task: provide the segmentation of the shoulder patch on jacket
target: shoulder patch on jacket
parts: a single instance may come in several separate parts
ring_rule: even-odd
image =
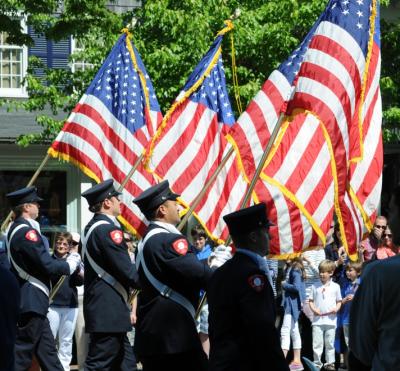
[[[114,230],[110,232],[110,236],[114,243],[119,244],[121,243],[123,239],[123,235],[122,231],[118,230]]]
[[[179,239],[175,241],[172,244],[173,249],[179,254],[182,255],[186,255],[186,254],[188,250],[188,242],[184,239]]]
[[[261,292],[263,289],[265,285],[266,279],[266,277],[262,275],[256,274],[257,275],[253,275],[248,278],[248,283],[252,289],[253,289],[257,292]]]
[[[37,233],[36,230],[33,229],[29,230],[25,235],[25,237],[28,241],[29,240],[33,242],[38,242],[39,238]]]

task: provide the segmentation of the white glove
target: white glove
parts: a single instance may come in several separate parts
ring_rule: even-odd
[[[232,258],[232,249],[230,246],[220,245],[214,249],[210,256],[210,266],[211,268],[215,267],[219,267],[223,265],[226,261]]]
[[[75,271],[81,263],[81,258],[79,254],[75,252],[71,253],[70,253],[66,259],[67,264],[68,263],[70,270],[70,274],[74,273]]]

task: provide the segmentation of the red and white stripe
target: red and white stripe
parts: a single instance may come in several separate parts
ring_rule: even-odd
[[[276,145],[274,154],[270,162],[266,166],[261,176],[263,182],[257,187],[262,193],[257,195],[260,200],[270,203],[269,198],[261,198],[273,193],[274,209],[271,213],[270,218],[279,228],[271,230],[271,247],[279,246],[281,252],[273,250],[275,254],[288,254],[298,252],[307,247],[317,244],[315,233],[323,240],[333,218],[334,186],[332,171],[332,158],[320,123],[314,116],[303,113],[298,113],[282,127],[283,135]],[[267,188],[268,192],[262,190],[263,186]]]
[[[176,192],[182,194],[182,198],[189,204],[193,201],[213,173],[221,161],[223,152],[226,145],[222,130],[223,124],[218,122],[217,114],[203,105],[194,102],[188,99],[172,113],[159,139],[155,142],[148,167],[160,178],[168,180],[172,189]]]
[[[215,239],[226,240],[229,234],[228,230],[225,223],[222,218],[225,215],[240,209],[247,190],[248,185],[238,169],[236,162],[237,160],[234,152],[225,164],[208,191],[194,211],[196,216],[202,223],[211,236]],[[230,150],[232,145],[228,144],[224,152],[224,157]]]
[[[224,124],[218,122],[217,113],[201,104],[196,103],[188,99],[181,106],[174,110],[162,132],[162,136],[156,141],[150,159],[149,168],[158,178],[168,179],[171,189],[180,194],[185,206],[192,205],[206,184],[217,169],[222,160],[230,151],[231,146],[224,137]],[[223,240],[227,238],[228,232],[222,216],[239,209],[246,191],[247,185],[236,165],[236,158],[233,152],[194,210],[195,215],[213,238]]]
[[[146,125],[134,135],[117,119],[99,99],[92,95],[84,95],[66,122],[62,130],[53,143],[51,149],[52,154],[69,159],[77,163],[83,170],[87,169],[100,181],[113,178],[117,189],[124,180],[135,162],[142,152],[150,137]],[[139,209],[132,202],[133,198],[155,183],[153,178],[140,164],[137,169],[124,188],[122,196],[122,216],[140,235],[144,228],[144,218]],[[151,117],[156,118],[157,122],[161,122],[161,114],[157,112],[151,112]]]
[[[358,44],[347,31],[327,21],[320,23],[311,40],[298,74],[295,90],[286,110],[292,125],[300,119],[307,128],[298,132],[298,136],[291,137],[290,131],[285,133],[279,145],[281,152],[275,150],[274,157],[264,170],[265,178],[257,184],[256,191],[258,198],[268,203],[272,220],[277,223],[278,229],[272,239],[272,245],[278,255],[294,252],[316,243],[316,234],[309,227],[310,215],[314,224],[325,234],[333,218],[335,185],[336,180],[337,195],[348,244],[354,250],[361,237],[363,224],[359,219],[360,212],[347,193],[347,184],[349,180],[368,217],[375,213],[380,193],[381,171],[380,117],[371,118],[379,80],[379,73],[376,68],[378,62],[373,56],[368,68],[376,73],[368,80],[363,115],[364,129],[372,132],[363,138],[359,136],[358,119],[364,70],[366,65],[364,56]],[[281,111],[285,110],[285,102],[291,94],[291,89],[285,77],[278,71],[274,71],[233,128],[230,133],[238,148],[247,178],[251,179],[260,160]],[[330,157],[325,137],[320,135],[321,147],[314,152],[309,150],[313,133],[310,124],[321,120],[329,136],[329,141],[335,157]],[[363,161],[353,165],[350,180],[348,176],[348,161],[361,155],[360,139],[364,139],[364,148],[374,148],[371,154],[364,153]],[[282,189],[291,194],[293,199],[307,211],[308,218],[282,193]],[[369,121],[375,125],[374,129],[368,129]],[[375,107],[377,117],[380,113],[380,107]],[[297,114],[299,109],[308,114]],[[337,175],[332,174],[331,164]],[[371,84],[376,86],[370,89]]]
[[[252,100],[245,111],[241,115],[236,123],[229,132],[229,136],[233,138],[239,150],[246,175],[250,180],[255,172],[263,154],[265,148],[276,124],[284,104],[289,97],[292,89],[286,77],[279,71],[274,70],[264,84],[262,88]]]
[[[365,138],[360,138],[358,123],[359,119],[359,111],[363,77],[366,65],[364,56],[359,46],[351,36],[343,29],[329,22],[322,22],[317,29],[311,41],[300,70],[294,96],[289,105],[288,115],[295,108],[309,109],[323,121],[330,137],[334,151],[337,172],[338,200],[340,211],[339,219],[345,232],[342,237],[344,245],[348,248],[351,255],[356,254],[356,248],[362,236],[362,223],[358,220],[355,206],[347,193],[348,175],[348,160],[362,156],[360,142]],[[371,61],[369,68],[373,67],[373,61]]]
[[[363,135],[364,153],[361,161],[351,164],[350,169],[350,185],[355,194],[363,212],[369,220],[367,223],[370,229],[375,219],[380,200],[382,184],[383,150],[381,129],[382,113],[382,107],[379,84],[380,74],[380,52],[378,46],[374,44],[370,66],[370,72],[368,77],[366,94],[362,112],[363,116]],[[360,224],[363,220],[360,211],[358,209],[358,220]],[[365,227],[362,232],[366,232]]]

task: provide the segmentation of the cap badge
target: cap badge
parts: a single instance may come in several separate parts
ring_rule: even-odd
[[[261,275],[253,275],[248,278],[248,282],[251,287],[257,292],[261,292],[263,289],[265,285],[266,280],[265,276]]]
[[[119,244],[121,243],[123,239],[123,235],[121,231],[119,230],[115,230],[110,232],[110,236],[114,243]]]
[[[188,242],[184,239],[179,239],[175,241],[174,241],[172,245],[173,249],[179,254],[182,255],[186,255],[186,254],[188,250]]]
[[[30,230],[25,234],[25,238],[28,240],[32,241],[33,242],[37,242],[39,240],[38,237],[37,232],[33,229],[31,230]]]

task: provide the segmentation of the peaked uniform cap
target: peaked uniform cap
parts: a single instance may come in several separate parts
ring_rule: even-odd
[[[26,203],[40,202],[44,200],[38,196],[37,193],[37,188],[34,186],[29,186],[31,187],[26,187],[7,194],[6,195],[6,196],[9,201],[11,205],[11,207],[15,207]]]
[[[113,196],[117,196],[121,194],[121,192],[119,192],[114,188],[112,179],[109,179],[95,185],[88,190],[82,193],[82,197],[86,198],[86,199],[90,207],[98,203],[104,201],[104,200]]]
[[[168,180],[165,180],[149,188],[143,192],[137,197],[133,201],[140,209],[142,213],[146,215],[154,210],[163,203],[168,200],[175,200],[181,195],[173,193],[169,187],[169,183]]]
[[[259,228],[266,227],[273,225],[267,218],[267,211],[265,203],[260,203],[253,206],[248,207],[223,216],[223,218],[227,225],[231,235],[243,234],[255,230]]]

